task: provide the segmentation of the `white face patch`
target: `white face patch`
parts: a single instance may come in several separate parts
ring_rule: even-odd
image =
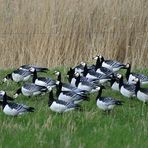
[[[7,78],[5,78],[4,77],[3,82],[6,82],[7,80]]]
[[[3,97],[5,95],[5,91],[0,91],[0,93]]]
[[[17,92],[16,94],[13,95],[13,98],[17,98],[18,96]]]

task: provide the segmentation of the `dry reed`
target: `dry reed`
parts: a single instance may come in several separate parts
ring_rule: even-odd
[[[122,62],[131,62],[133,67],[148,67],[148,0],[72,0],[18,0],[0,0],[0,52],[0,67],[4,68],[7,67],[16,67],[26,63],[30,63],[50,67],[70,65],[69,66],[75,65],[81,61],[92,62],[92,55],[101,54],[105,56],[105,58],[110,58],[118,60]]]

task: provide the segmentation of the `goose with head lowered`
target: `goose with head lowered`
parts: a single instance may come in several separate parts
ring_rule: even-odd
[[[125,75],[128,82],[130,84],[134,83],[133,79],[134,80],[136,78],[138,78],[139,79],[141,84],[148,84],[148,76],[142,75],[144,74],[140,74],[132,73],[131,70],[131,64],[127,63],[126,66],[126,68],[127,70]]]
[[[118,105],[122,105],[123,103],[123,101],[117,100],[111,97],[104,97],[100,96],[102,95],[102,90],[106,88],[104,86],[100,86],[102,87],[99,87],[98,92],[98,94],[96,98],[96,104],[98,108],[104,111],[108,111],[107,112],[111,111],[114,107]]]
[[[121,94],[126,97],[130,98],[135,96],[135,92],[136,86],[135,84],[130,84],[124,83],[123,78],[124,77],[120,74],[117,74],[117,78],[119,79],[119,89]]]
[[[15,70],[11,73],[7,74],[7,76],[2,80],[5,82],[10,79],[13,80],[13,81],[19,83],[17,82],[25,81],[29,80],[29,79],[35,70],[35,69],[31,67],[31,68],[27,70],[25,69],[19,69]]]
[[[19,94],[23,94],[25,96],[32,97],[30,96],[35,96],[39,95],[44,92],[47,92],[50,87],[40,86],[33,83],[27,83],[25,84],[20,88],[16,91],[13,97],[16,98],[17,98]]]
[[[61,85],[57,85],[56,87],[57,91],[56,90],[56,95],[58,99],[58,100],[62,100],[66,102],[71,102],[72,101],[76,104],[86,100],[86,101],[90,100],[88,99],[88,95],[85,93],[80,93],[73,91],[62,91],[61,88],[62,90],[62,86]]]
[[[126,65],[114,60],[105,60],[103,56],[99,55],[100,60],[102,64],[102,67],[105,67],[113,71],[114,72],[116,72],[123,68],[125,68]]]
[[[83,74],[85,64],[87,64],[85,62],[81,62],[80,64],[72,68],[76,74],[76,72],[77,72],[81,74],[82,72]]]
[[[37,72],[47,72],[48,70],[48,68],[36,66],[36,65],[29,64],[25,64],[25,65],[20,66],[20,69],[26,69],[24,70],[28,69],[27,70],[31,68],[31,67],[36,69]]]
[[[3,95],[3,100],[2,105],[3,111],[6,115],[15,116],[21,115],[27,112],[34,112],[34,107],[30,107],[26,105],[22,104],[14,103],[15,102],[11,103],[13,102],[7,102],[7,95],[5,91],[4,91],[0,93],[2,94],[0,95]]]
[[[62,100],[54,99],[52,87],[50,91],[49,89],[49,96],[48,105],[49,107],[53,112],[62,113],[70,111],[77,109],[80,109],[80,105],[76,104],[73,103],[75,102],[66,102]]]
[[[145,103],[148,102],[148,89],[146,88],[141,88],[140,85],[140,79],[136,78],[134,80],[136,83],[136,89],[135,90],[136,96],[138,99],[139,100]]]

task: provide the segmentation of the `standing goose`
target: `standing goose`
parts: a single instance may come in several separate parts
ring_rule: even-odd
[[[123,76],[120,74],[118,74],[117,77],[119,80],[119,89],[121,94],[126,97],[130,98],[135,96],[135,91],[136,87],[135,84],[125,84],[123,80]]]
[[[33,80],[32,78],[33,83],[35,83],[37,85],[47,87],[52,87],[52,88],[56,86],[56,84],[55,80],[53,80],[49,77],[38,77],[37,74],[36,68],[33,74]]]
[[[106,88],[102,86],[99,88],[98,94],[96,98],[96,104],[98,108],[104,111],[109,111],[113,109],[116,105],[122,105],[123,101],[116,100],[110,97],[103,97],[101,96],[102,92],[103,91],[101,90]]]
[[[122,68],[125,68],[125,64],[123,64],[117,61],[113,60],[105,60],[103,56],[99,55],[100,60],[102,63],[102,67],[105,67],[113,71],[113,72],[117,72],[118,71]]]
[[[30,70],[20,69],[14,70],[12,73],[8,74],[7,75],[3,80],[4,80],[5,83],[8,79],[10,79],[18,83],[19,82],[23,81],[27,81],[31,76],[33,73],[35,69],[33,68],[28,69]]]
[[[92,58],[96,60],[95,71],[98,73],[100,73],[108,76],[113,75],[114,75],[114,73],[111,69],[104,67],[102,67],[103,60],[100,60],[99,56],[96,56]]]
[[[3,100],[2,105],[3,111],[6,115],[15,116],[24,114],[26,112],[33,112],[34,110],[34,108],[32,107],[27,106],[27,105],[15,103],[9,102],[7,102],[7,97],[6,92],[2,91],[4,92],[0,94],[4,95],[3,96]]]
[[[31,67],[35,68],[37,72],[47,72],[49,69],[48,68],[36,66],[36,65],[27,64],[25,65],[20,66],[20,69],[26,69],[24,70],[28,69],[27,70],[31,68]]]
[[[136,78],[140,79],[140,83],[143,84],[148,84],[148,76],[142,75],[144,74],[140,74],[132,73],[131,70],[131,66],[128,62],[126,65],[127,70],[125,76],[126,74],[126,78],[129,84],[132,84],[134,79]]]
[[[54,99],[53,94],[52,87],[51,90],[49,92],[49,96],[48,105],[51,110],[58,113],[62,113],[70,111],[77,109],[80,109],[80,106],[77,104],[72,103],[74,102],[66,102],[62,100],[60,100]]]
[[[134,80],[136,83],[136,89],[135,90],[136,96],[138,99],[139,100],[145,103],[146,102],[148,102],[148,89],[146,88],[141,88],[140,85],[140,80],[137,78],[134,79]]]
[[[19,97],[17,96],[22,93],[24,96],[28,96],[29,97],[38,95],[42,93],[43,92],[47,92],[47,91],[49,88],[43,86],[39,86],[33,83],[27,83],[22,86],[22,87],[17,90],[13,97],[15,98]]]

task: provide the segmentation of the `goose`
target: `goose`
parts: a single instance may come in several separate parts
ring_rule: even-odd
[[[16,98],[17,98],[20,93],[21,95],[21,93],[25,96],[31,97],[32,96],[36,96],[42,93],[43,92],[47,92],[47,91],[50,87],[39,86],[33,83],[25,83],[23,86],[16,91],[13,97]]]
[[[98,84],[99,79],[97,78],[87,78],[83,76],[81,76],[81,74],[73,72],[74,71],[69,70],[67,73],[67,75],[68,81],[71,85],[76,87],[75,82],[76,84],[76,79],[75,75],[78,75],[76,74],[80,75],[80,81],[86,81],[91,82],[97,84]]]
[[[148,76],[142,75],[144,74],[140,74],[132,73],[131,70],[131,66],[128,62],[126,65],[127,70],[125,75],[128,82],[130,84],[134,83],[133,79],[138,78],[140,79],[140,83],[143,85],[144,84],[148,84]]]
[[[61,87],[59,86],[55,87],[57,88],[56,95],[58,99],[58,100],[62,100],[66,102],[71,102],[72,101],[76,104],[82,102],[84,100],[88,101],[89,100],[87,94],[83,93],[77,93],[73,91],[61,91]]]
[[[31,76],[33,73],[35,69],[33,68],[28,69],[30,70],[20,69],[15,70],[11,73],[7,74],[7,76],[2,80],[5,82],[9,79],[13,80],[13,81],[18,83],[19,82],[23,81],[27,81]]]
[[[82,73],[84,71],[84,67],[86,63],[85,62],[81,62],[80,64],[72,68],[75,72]]]
[[[120,73],[119,75],[118,73],[117,78],[119,78],[119,89],[121,94],[126,97],[130,98],[135,96],[135,91],[136,87],[135,84],[128,84],[124,83],[123,78],[123,77]]]
[[[80,105],[76,104],[75,104],[72,102],[66,102],[62,100],[60,100],[54,99],[53,94],[52,87],[50,91],[49,89],[49,96],[48,105],[49,107],[53,112],[62,113],[74,110],[76,109],[80,109]]]
[[[87,81],[81,81],[81,78],[79,73],[76,73],[75,76],[76,76],[76,80],[75,84],[78,89],[84,90],[88,92],[95,92],[97,87],[99,87],[97,85],[91,82]]]
[[[37,73],[36,68],[33,74],[32,82],[36,84],[37,85],[47,87],[52,87],[52,88],[56,86],[56,81],[51,79],[50,77],[39,77],[38,78]]]
[[[56,83],[56,87],[60,87],[61,89],[61,91],[73,91],[78,94],[87,93],[87,91],[79,89],[80,88],[75,87],[70,84],[61,82],[62,81],[57,81]]]
[[[114,73],[112,70],[105,67],[102,67],[102,64],[103,60],[101,61],[99,57],[100,56],[96,56],[92,58],[96,60],[95,70],[98,74],[99,73],[109,76],[109,75],[113,75]]]
[[[34,112],[34,107],[30,107],[26,105],[22,104],[15,103],[9,102],[7,102],[7,95],[5,91],[1,92],[1,95],[3,95],[3,100],[2,105],[3,111],[6,115],[15,116],[21,115],[25,113],[26,112]]]
[[[114,75],[112,79],[111,77],[111,80],[109,80],[112,90],[119,91],[119,80],[117,80],[117,79]]]
[[[89,70],[87,67],[87,65],[85,69],[84,68],[83,76],[87,77],[85,78],[94,79],[99,79],[97,81],[101,84],[105,83],[106,82],[111,79],[111,76],[107,76],[103,74],[95,72],[94,70]]]
[[[37,72],[47,72],[49,69],[48,68],[36,66],[36,65],[27,64],[25,65],[20,66],[19,70],[20,69],[26,69],[24,70],[28,69],[27,70],[31,68],[31,67],[35,68]]]
[[[135,78],[134,80],[136,83],[136,89],[135,90],[136,96],[138,99],[139,100],[145,103],[148,102],[148,89],[146,88],[141,88],[140,85],[140,79],[139,78]]]
[[[4,92],[2,89],[0,92],[0,103],[3,102]],[[7,95],[7,100],[13,101],[14,99]]]
[[[116,105],[122,105],[123,103],[123,101],[117,100],[111,97],[103,97],[101,96],[102,92],[102,89],[106,89],[104,88],[106,87],[103,86],[99,87],[98,91],[99,89],[98,94],[96,98],[96,104],[98,108],[104,111],[108,111],[108,112],[113,109]]]
[[[113,72],[117,72],[118,71],[122,68],[125,68],[125,64],[123,64],[117,61],[113,60],[105,60],[103,56],[99,55],[100,60],[102,63],[102,67],[105,67],[113,71]]]

